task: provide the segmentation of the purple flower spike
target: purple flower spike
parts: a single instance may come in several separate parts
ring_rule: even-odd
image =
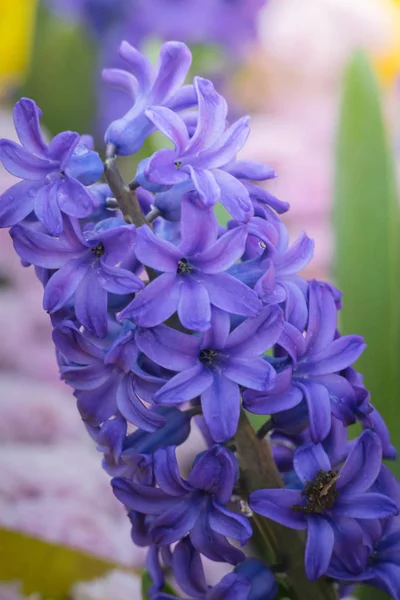
[[[236,220],[243,221],[254,213],[248,190],[234,175],[230,174],[225,167],[234,160],[246,141],[249,133],[249,117],[242,117],[225,131],[227,111],[226,101],[215,90],[213,85],[210,81],[197,77],[193,80],[198,99],[199,113],[196,130],[191,139],[185,121],[171,110],[162,106],[153,106],[146,110],[146,115],[156,128],[173,142],[175,148],[159,150],[149,160],[142,174],[138,176],[138,181],[146,188],[146,181],[164,186],[172,186],[190,180],[205,206],[211,206],[220,201]]]
[[[332,290],[326,285],[312,280],[309,286],[308,310],[309,310],[308,324],[305,335],[290,323],[285,323],[282,336],[277,343],[287,352],[287,358],[283,357],[278,360],[281,370],[277,379],[276,388],[266,395],[247,391],[244,396],[246,407],[249,411],[261,414],[274,414],[291,409],[304,401],[307,406],[311,438],[316,443],[323,441],[327,436],[331,428],[331,415],[345,422],[349,412],[355,412],[357,408],[357,396],[355,387],[340,373],[358,359],[365,348],[364,340],[360,336],[352,335],[338,337],[336,329],[337,323],[337,311]]]
[[[235,435],[238,423],[240,410],[240,385],[250,389],[267,390],[273,386],[275,379],[275,371],[261,355],[274,344],[280,335],[283,327],[282,312],[278,306],[264,308],[257,317],[246,320],[230,333],[230,323],[229,314],[213,308],[212,327],[200,337],[196,338],[165,327],[157,328],[157,332],[150,330],[141,331],[137,337],[137,342],[141,350],[155,362],[166,368],[180,372],[169,380],[155,395],[154,402],[169,405],[178,405],[200,395],[204,418],[214,441],[225,442]]]
[[[105,136],[105,141],[116,146],[117,154],[124,155],[129,155],[139,150],[147,136],[154,132],[154,124],[148,120],[145,114],[146,107],[154,104],[168,107],[172,111],[179,111],[192,107],[196,104],[196,97],[192,85],[182,86],[188,73],[191,63],[191,53],[188,47],[182,42],[166,42],[161,48],[157,67],[155,69],[146,57],[124,40],[120,47],[119,54],[129,65],[129,71],[118,69],[103,69],[103,78],[106,83],[120,89],[128,94],[133,99],[133,106],[123,117],[112,122],[107,129]]]
[[[238,228],[224,234],[217,240],[218,225],[212,210],[196,207],[188,198],[182,202],[182,231],[181,244],[177,247],[153,234],[149,227],[145,225],[138,229],[135,244],[136,257],[143,263],[163,273],[148,285],[120,314],[120,319],[130,318],[138,325],[145,327],[153,327],[165,321],[176,311],[183,326],[189,330],[204,331],[210,327],[211,313],[211,305],[232,313],[250,317],[255,316],[260,312],[262,306],[255,292],[238,280],[223,272],[240,258],[244,251],[247,234],[245,228]],[[163,299],[160,303],[160,294]]]
[[[50,278],[45,287],[43,306],[49,313],[53,313],[68,305],[74,305],[78,321],[92,332],[102,338],[108,333],[107,310],[108,293],[117,294],[130,294],[142,288],[144,284],[136,275],[118,266],[133,248],[135,231],[133,226],[120,224],[112,219],[98,223],[95,229],[81,233],[78,222],[73,220],[64,219],[64,233],[56,239],[39,230],[36,224],[22,224],[14,226],[11,232],[16,250],[24,261],[48,269],[58,269]]]
[[[0,199],[0,227],[14,226],[33,211],[51,235],[59,235],[63,229],[62,213],[79,218],[86,217],[93,213],[96,207],[95,197],[83,186],[95,183],[103,174],[103,164],[98,154],[81,143],[79,134],[69,131],[58,134],[49,144],[45,143],[41,134],[39,121],[42,114],[34,101],[24,97],[14,106],[14,120],[17,133],[22,145],[6,139],[0,139],[0,161],[9,172],[22,180],[4,192]]]
[[[306,574],[310,580],[315,580],[327,572],[331,559],[336,535],[340,537],[340,523],[342,518],[362,520],[378,519],[399,514],[398,506],[392,499],[383,494],[368,490],[372,487],[380,472],[382,457],[382,447],[378,435],[368,430],[361,435],[349,454],[342,468],[338,470],[333,469],[328,456],[320,444],[316,445],[311,444],[300,447],[296,452],[294,458],[294,469],[303,487],[301,491],[290,489],[264,489],[253,492],[249,499],[249,505],[255,512],[291,528],[298,529],[307,529],[308,534],[305,555]]]

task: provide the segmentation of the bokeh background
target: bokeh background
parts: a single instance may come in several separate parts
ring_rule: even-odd
[[[285,220],[293,239],[303,230],[316,241],[315,258],[305,275],[334,282],[344,289],[343,330],[364,335],[369,347],[360,364],[372,393],[372,401],[387,418],[394,443],[400,441],[399,369],[400,323],[398,212],[398,175],[400,167],[400,2],[391,0],[0,0],[0,136],[13,139],[12,104],[22,95],[34,98],[43,111],[43,125],[49,137],[68,128],[93,135],[100,153],[106,124],[126,111],[126,97],[101,83],[101,68],[120,65],[117,49],[123,38],[155,58],[162,40],[179,39],[188,43],[193,51],[193,73],[213,78],[219,91],[230,100],[230,119],[246,113],[252,114],[251,134],[243,156],[271,164],[278,176],[267,189],[292,206]],[[15,600],[40,590],[44,598],[86,600],[132,600],[139,597],[139,579],[131,568],[142,568],[145,554],[130,543],[129,525],[121,507],[113,498],[100,459],[78,416],[71,391],[59,380],[47,316],[41,308],[42,290],[31,269],[23,269],[13,251],[8,232],[0,230],[0,528],[0,600]],[[10,186],[14,180],[0,165],[0,192]],[[128,572],[119,570],[91,583],[77,583],[104,574],[117,565],[128,568]],[[154,135],[143,150],[143,156],[156,149],[159,139]],[[126,160],[122,166],[127,178],[133,178],[134,162]],[[38,544],[37,538],[57,545]],[[376,592],[363,598],[381,598]]]

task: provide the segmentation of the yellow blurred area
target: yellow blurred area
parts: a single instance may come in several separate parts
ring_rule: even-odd
[[[393,19],[393,34],[387,48],[381,54],[372,57],[373,65],[381,80],[384,84],[389,85],[399,76],[400,72],[400,0],[380,0],[384,3],[389,4],[388,8],[391,10]]]
[[[0,0],[0,96],[4,94],[8,88],[16,84],[20,80],[21,76],[25,71],[28,65],[31,43],[33,35],[37,0]]]

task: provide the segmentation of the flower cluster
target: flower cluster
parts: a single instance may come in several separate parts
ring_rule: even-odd
[[[336,325],[342,294],[329,283],[305,280],[298,274],[312,258],[313,242],[304,234],[291,245],[279,215],[289,208],[260,185],[275,176],[270,167],[237,158],[249,133],[249,118],[227,123],[227,104],[210,81],[195,76],[193,84],[183,86],[190,64],[190,51],[183,43],[169,42],[162,47],[157,70],[136,50],[125,42],[120,49],[130,64],[130,71],[107,74],[136,93],[133,108],[107,128],[106,184],[98,182],[104,166],[88,138],[64,131],[46,145],[40,133],[40,111],[32,100],[22,99],[13,109],[20,145],[1,139],[0,158],[7,170],[22,179],[0,197],[0,225],[8,228],[23,265],[33,265],[44,288],[44,308],[51,316],[61,376],[74,390],[82,420],[104,456],[103,466],[111,476],[114,493],[127,509],[134,543],[148,547],[148,567],[154,581],[151,596],[157,600],[171,598],[163,589],[165,569],[170,568],[187,599],[273,600],[283,584],[272,572],[248,542],[261,519],[252,520],[253,512],[292,530],[306,530],[305,571],[310,582],[326,575],[343,589],[350,583],[366,581],[400,599],[399,522],[400,487],[382,460],[396,457],[387,429],[353,365],[366,346],[359,335],[341,336]],[[282,478],[282,488],[246,490],[245,462],[236,443],[241,414],[266,415],[260,438],[265,435]],[[116,177],[116,154],[126,155],[135,152],[156,129],[174,144],[141,161],[129,188]],[[176,459],[176,448],[185,443],[196,424],[201,430],[208,448],[198,454],[185,478]],[[232,565],[232,572],[211,588],[206,581],[200,556]],[[218,223],[214,210],[220,202],[232,217],[225,228]],[[346,427],[360,421],[364,433],[350,442]]]

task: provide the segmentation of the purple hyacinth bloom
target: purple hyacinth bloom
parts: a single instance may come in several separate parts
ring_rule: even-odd
[[[257,256],[246,256],[248,259],[231,267],[228,272],[254,289],[265,304],[278,303],[282,305],[284,310],[285,320],[302,331],[306,325],[308,316],[307,297],[308,283],[296,274],[306,267],[312,258],[314,249],[314,242],[306,234],[301,234],[295,242],[289,246],[289,235],[287,229],[282,223],[276,224],[278,239],[277,243],[267,244],[263,251],[260,246],[259,240],[256,240]]]
[[[219,583],[212,587],[207,585],[201,560],[200,555],[193,546],[188,536],[179,542],[173,551],[171,565],[176,581],[189,600],[273,600],[277,594],[278,586],[274,576],[268,568],[258,560],[251,558],[247,559],[236,567],[233,572],[225,576]],[[160,592],[153,596],[153,600],[169,600],[175,597],[165,593]],[[158,582],[158,588],[162,587],[163,579]]]
[[[77,220],[64,219],[64,233],[57,238],[52,237],[41,231],[33,224],[22,224],[14,226],[11,231],[15,248],[23,260],[31,264],[48,269],[58,269],[50,278],[45,287],[43,306],[50,313],[54,313],[69,304],[73,305],[79,322],[99,337],[104,337],[108,331],[107,314],[108,293],[117,294],[131,294],[144,287],[144,283],[133,273],[118,266],[132,251],[135,233],[134,226],[122,224],[120,219],[108,219],[96,224],[95,229],[81,231]]]
[[[145,109],[150,105],[156,104],[168,107],[170,111],[180,111],[195,105],[196,99],[192,85],[182,86],[187,75],[191,64],[191,53],[188,47],[182,42],[166,42],[161,48],[156,69],[147,58],[127,42],[122,42],[119,52],[120,56],[129,64],[129,71],[118,69],[103,69],[103,78],[105,82],[126,92],[133,99],[133,107],[122,117],[112,122],[107,129],[105,136],[106,143],[115,145],[118,155],[129,155],[139,150],[147,136],[154,132],[154,126],[145,115]]]
[[[337,337],[337,311],[333,294],[328,285],[313,281],[309,284],[309,299],[308,304],[309,314],[305,337],[299,330],[289,323],[285,322],[283,333],[278,342],[288,355],[277,360],[281,371],[278,376],[275,389],[265,395],[250,391],[245,393],[246,407],[252,412],[263,414],[273,414],[291,409],[304,401],[307,406],[311,438],[316,443],[325,439],[331,429],[331,414],[345,422],[350,405],[356,406],[357,395],[354,387],[340,372],[356,361],[366,347],[361,336],[352,335]]]
[[[156,236],[146,224],[137,230],[135,245],[135,254],[142,263],[164,273],[149,284],[120,314],[120,319],[131,318],[138,326],[151,327],[166,321],[176,310],[183,326],[190,330],[205,331],[210,327],[212,305],[229,312],[249,317],[256,316],[260,311],[262,306],[255,292],[238,280],[223,272],[240,258],[244,251],[247,234],[245,227],[235,229],[224,234],[217,241],[218,223],[212,211],[196,207],[188,198],[182,202],[181,242],[178,247]]]
[[[82,333],[77,325],[70,321],[64,321],[53,330],[53,340],[60,354],[59,359],[61,376],[75,391],[78,402],[78,408],[84,421],[93,426],[99,425],[119,412],[125,419],[147,431],[152,431],[165,424],[165,417],[146,408],[140,399],[150,402],[154,392],[164,381],[141,368],[138,348],[134,339],[135,334],[134,330],[125,331],[112,343],[102,346],[94,341],[89,335]]]
[[[95,199],[85,187],[97,181],[103,173],[103,164],[98,154],[82,143],[79,133],[68,131],[56,135],[50,143],[46,144],[41,134],[39,120],[42,114],[34,101],[23,97],[14,107],[14,123],[21,145],[6,139],[0,139],[0,161],[9,172],[22,180],[4,192],[0,199],[0,225],[4,227],[14,225],[21,221],[33,211],[49,232],[54,235],[61,234],[63,227],[62,213],[79,218],[87,217],[96,209]]]
[[[344,530],[348,537],[344,537],[343,543],[335,545],[333,557],[327,575],[346,582],[364,582],[383,590],[396,600],[400,600],[400,525],[399,516],[368,522],[360,522],[361,527]],[[379,475],[372,488],[374,492],[382,493],[390,497],[400,506],[400,484],[387,467],[383,465]]]
[[[180,372],[169,380],[154,396],[154,401],[159,404],[176,405],[201,396],[201,404],[204,417],[213,439],[218,442],[225,442],[236,434],[240,411],[241,398],[240,385],[250,389],[265,390],[272,388],[275,378],[275,371],[267,361],[260,356],[274,344],[280,335],[283,326],[282,313],[278,306],[265,307],[257,317],[247,319],[231,332],[229,315],[217,309],[212,310],[212,327],[199,337],[191,336],[163,326],[150,330],[138,331],[137,340],[139,348],[156,363],[166,368]]]
[[[137,174],[137,179],[144,188],[147,182],[164,186],[172,186],[190,180],[205,205],[211,206],[220,201],[235,219],[242,221],[254,213],[248,190],[235,176],[231,175],[225,167],[236,159],[236,155],[243,146],[249,134],[249,117],[242,117],[226,130],[227,105],[225,99],[216,92],[212,83],[208,80],[196,77],[193,82],[198,98],[199,111],[197,127],[192,137],[189,136],[187,125],[181,117],[165,106],[153,106],[145,111],[147,117],[157,129],[172,141],[176,148],[158,150],[147,162],[142,173]]]
[[[310,580],[314,580],[326,573],[331,560],[335,539],[335,523],[343,517],[354,519],[378,519],[398,514],[397,504],[386,495],[368,490],[372,487],[380,472],[382,461],[382,448],[378,435],[367,429],[359,438],[340,469],[333,469],[328,456],[321,445],[305,445],[297,450],[294,457],[294,469],[303,486],[303,490],[289,489],[264,489],[253,492],[249,498],[249,506],[256,512],[293,529],[307,529],[307,541],[305,555],[306,574]]]
[[[173,445],[180,445],[187,439],[190,433],[190,425],[192,416],[190,411],[184,411],[171,407],[156,407],[155,412],[166,420],[163,425],[160,421],[160,427],[154,431],[146,431],[140,428],[127,436],[127,421],[119,415],[106,421],[100,426],[93,426],[85,421],[86,428],[91,436],[97,442],[97,450],[104,455],[103,467],[107,473],[114,477],[123,477],[132,481],[146,485],[154,484],[153,467],[153,455],[155,451],[161,448]]]
[[[238,475],[237,459],[223,446],[214,446],[199,456],[190,473],[187,481],[180,476],[174,446],[158,450],[154,456],[154,467],[155,477],[159,488],[145,486],[119,478],[114,479],[112,483],[114,492],[118,499],[130,509],[139,513],[153,516],[149,529],[153,544],[168,545],[178,541],[187,534],[197,551],[213,560],[236,564],[244,559],[243,553],[228,542],[227,537],[238,540],[243,546],[252,534],[251,526],[246,518],[229,510],[224,506],[230,498]]]

